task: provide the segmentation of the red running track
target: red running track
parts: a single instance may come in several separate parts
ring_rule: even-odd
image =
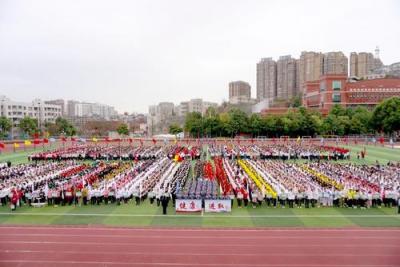
[[[345,229],[205,229],[137,228],[77,227],[60,226],[52,227],[39,227],[1,226],[0,231],[0,266],[27,266],[31,267],[40,266],[153,266],[225,266],[240,267],[245,266],[308,267],[321,266],[325,267],[374,266],[381,267],[400,266],[400,229],[367,229],[363,228]]]

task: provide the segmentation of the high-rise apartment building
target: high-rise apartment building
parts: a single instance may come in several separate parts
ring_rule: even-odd
[[[277,99],[288,100],[295,96],[297,93],[297,85],[296,81],[297,77],[296,70],[297,61],[289,55],[287,56],[282,56],[278,59],[277,64],[277,90],[276,88],[277,96],[276,94]]]
[[[251,97],[251,87],[249,83],[242,81],[235,81],[229,83],[229,101],[231,104],[246,103],[250,101]]]
[[[276,79],[277,69],[277,65],[275,61],[271,58],[263,58],[257,65],[257,101],[261,101],[264,99],[272,100],[276,98],[276,87],[277,83]]]
[[[354,52],[352,52],[350,56],[350,75],[351,77],[355,77],[364,78],[373,73],[375,69],[382,67],[382,63],[379,58],[373,57],[375,56],[371,53],[363,52],[358,53]]]
[[[323,54],[323,75],[346,74],[347,76],[348,72],[348,59],[344,54],[343,52],[329,52]]]
[[[301,93],[304,92],[305,82],[318,80],[323,73],[323,54],[316,52],[309,52],[303,51],[301,54],[298,65],[298,76],[297,80],[300,82],[298,86]]]

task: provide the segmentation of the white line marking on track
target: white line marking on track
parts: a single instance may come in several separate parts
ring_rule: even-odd
[[[165,252],[167,253],[159,252],[161,253],[141,252],[117,252],[95,251],[76,251],[54,250],[0,250],[0,252],[7,253],[43,253],[42,255],[46,255],[44,253],[70,254],[86,254],[117,255],[129,255],[164,256],[236,256],[239,254],[235,253],[189,253],[187,252],[183,253]],[[266,251],[263,253],[240,253],[240,256],[252,257],[259,256],[257,257],[272,256],[297,257],[302,257],[306,255],[312,257],[330,256],[345,257],[385,257],[398,256],[398,254],[386,254],[376,253],[378,254],[370,253],[321,253],[309,255],[311,253],[292,253],[294,252],[286,253],[273,253]]]
[[[399,237],[395,236],[356,236],[358,237],[350,236],[314,236],[306,235],[284,236],[217,236],[207,236],[203,235],[199,236],[177,235],[170,236],[162,235],[125,235],[112,234],[106,235],[102,235],[96,234],[94,235],[86,235],[83,237],[88,238],[92,237],[95,238],[118,238],[125,239],[123,238],[133,239],[137,238],[156,239],[207,239],[238,239],[243,240],[264,239],[268,240],[269,239],[382,239],[386,240],[393,239],[399,240]],[[3,237],[43,237],[82,237],[82,234],[69,234],[71,233],[55,234],[10,234],[6,233],[0,235]]]
[[[189,214],[181,215],[177,214],[171,215],[149,214],[114,214],[92,213],[36,213],[28,212],[18,213],[6,212],[2,212],[0,215],[25,216],[76,216],[85,217],[89,216],[100,217],[165,217],[186,218],[190,217],[199,218],[220,218],[224,219],[229,218],[400,218],[400,214],[389,214],[385,215],[381,214],[371,215],[345,215],[347,214],[339,215],[334,214],[330,215],[219,215],[197,215]]]
[[[173,246],[186,247],[190,246],[191,247],[227,247],[227,244],[223,244],[207,243],[203,244],[183,243],[179,243],[174,242],[170,243],[158,243],[157,246],[165,246],[169,247]],[[2,241],[2,244],[67,244],[76,245],[78,242],[60,241],[23,241]],[[115,246],[119,245],[122,246],[131,245],[131,243],[117,242],[107,242],[101,246]],[[229,247],[254,247],[260,244],[230,244]],[[98,245],[100,242],[79,242],[79,244],[88,245]],[[147,244],[142,243],[140,246],[144,247],[148,246],[153,247],[156,245],[151,243]],[[270,244],[274,246],[276,244]],[[355,245],[351,246],[354,247]],[[286,238],[281,238],[284,239]],[[398,247],[400,246],[395,246]]]
[[[0,263],[24,263],[29,264],[33,263],[52,264],[61,264],[80,265],[84,264],[99,265],[104,266],[113,265],[144,266],[148,265],[153,266],[188,266],[188,263],[178,263],[156,262],[125,262],[93,261],[48,261],[34,260],[30,261],[20,260],[0,260]],[[305,266],[312,267],[398,267],[397,265],[379,264],[372,264],[374,265],[366,264],[306,264],[273,264],[263,263],[261,264],[252,264],[252,266],[259,267],[301,267]],[[242,264],[230,263],[226,264],[222,263],[190,263],[189,266],[243,266],[248,267],[248,264]]]

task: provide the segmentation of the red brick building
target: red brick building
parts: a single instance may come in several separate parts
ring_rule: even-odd
[[[305,83],[305,91],[303,97],[303,106],[310,109],[315,109],[323,115],[327,115],[329,111],[335,104],[339,104],[345,107],[349,107],[364,106],[368,108],[372,108],[383,100],[395,96],[400,96],[400,79],[396,78],[388,78],[357,81],[349,81],[347,75],[326,75],[315,81],[310,81]],[[290,109],[286,107],[272,107],[262,111],[261,115],[284,115]]]
[[[400,79],[380,79],[357,81],[353,82],[349,81],[346,75],[328,75],[326,76],[321,76],[319,81],[306,82],[306,89],[303,98],[303,106],[310,108],[314,108],[326,110],[330,110],[335,104],[339,104],[345,107],[352,107],[361,105],[369,108],[373,107],[383,100],[395,96],[400,96]]]

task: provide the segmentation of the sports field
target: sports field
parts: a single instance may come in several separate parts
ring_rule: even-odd
[[[393,208],[353,209],[345,208],[313,208],[309,209],[301,208],[287,209],[279,208],[269,208],[265,206],[254,208],[250,206],[246,208],[238,208],[235,203],[230,214],[176,214],[174,209],[170,203],[167,217],[162,215],[161,208],[146,201],[137,206],[132,203],[119,206],[114,204],[97,206],[67,206],[34,208],[24,206],[11,213],[8,207],[0,207],[0,224],[9,224],[78,225],[101,225],[124,226],[172,226],[195,227],[315,227],[400,227],[400,217],[397,213],[397,209]],[[357,164],[374,164],[378,160],[380,164],[385,164],[389,161],[400,161],[400,150],[378,146],[352,145],[347,147],[351,149],[351,162]],[[27,156],[32,151],[23,151],[16,153],[0,154],[0,162],[10,161],[14,164],[27,163]],[[366,147],[367,155],[365,159],[357,159],[357,153]]]
[[[197,213],[189,214],[176,214],[170,203],[167,216],[163,215],[161,208],[146,201],[137,206],[132,203],[119,206],[113,204],[97,206],[72,206],[46,207],[40,208],[22,207],[11,213],[8,207],[0,207],[0,224],[29,224],[58,225],[74,224],[81,225],[140,226],[219,227],[400,227],[400,216],[395,208],[380,208],[362,209],[340,208],[312,208],[308,209],[302,208],[280,208],[256,207],[238,208],[235,204],[230,214]]]
[[[33,153],[36,153],[49,148],[45,147],[47,148],[40,147],[36,147],[38,148],[28,148],[25,150],[20,150],[16,152],[9,151],[0,153],[0,162],[4,162],[11,161],[13,165],[18,164],[27,163],[28,161],[28,156]]]
[[[343,145],[339,144],[340,148],[341,147],[347,148],[351,150],[351,157],[350,161],[340,161],[343,162],[349,162],[357,164],[375,164],[377,160],[382,164],[385,164],[389,161],[396,162],[400,161],[400,148],[395,148],[393,149],[388,147],[384,147],[380,145],[365,145],[361,144],[355,145]],[[25,151],[11,152],[4,152],[0,154],[0,162],[10,161],[14,164],[28,163],[28,155],[32,153],[41,151],[44,149],[41,147],[37,147],[35,150],[30,148]],[[357,159],[357,153],[363,150],[365,147],[367,154],[365,159]]]

